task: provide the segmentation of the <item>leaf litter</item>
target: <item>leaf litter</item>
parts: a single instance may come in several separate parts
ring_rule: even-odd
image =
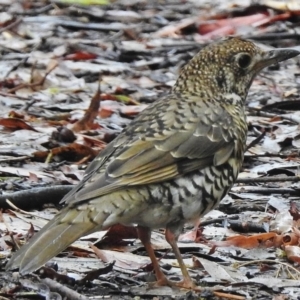
[[[300,17],[298,1],[258,1],[254,4],[249,1],[221,1],[217,4],[200,1],[165,1],[164,5],[157,1],[134,1],[120,0],[109,3],[58,1],[20,3],[16,1],[0,0],[0,45],[1,49],[0,88],[0,155],[1,191],[0,253],[4,265],[11,252],[55,215],[60,200],[72,184],[76,184],[82,177],[86,165],[142,110],[173,85],[180,69],[201,47],[215,39],[229,34],[240,35],[268,46],[291,47],[297,45],[298,33],[296,27]],[[115,227],[81,238],[35,274],[47,281],[39,281],[35,276],[26,276],[25,281],[14,274],[13,278],[4,272],[0,273],[1,296],[6,298],[63,297],[70,299],[94,299],[101,294],[112,299],[169,299],[170,295],[176,299],[222,298],[233,299],[299,299],[300,258],[299,149],[300,132],[299,103],[299,57],[267,69],[255,79],[248,96],[247,107],[249,130],[244,164],[236,184],[217,209],[205,216],[193,227],[187,226],[178,244],[192,277],[200,284],[214,288],[215,296],[204,290],[200,293],[167,288],[146,288],[145,284],[155,280],[149,258],[138,239],[134,228]],[[180,270],[162,231],[155,231],[152,236],[152,243],[161,265],[170,279],[180,280]],[[5,200],[18,203],[20,210]],[[56,286],[53,280],[60,281]]]

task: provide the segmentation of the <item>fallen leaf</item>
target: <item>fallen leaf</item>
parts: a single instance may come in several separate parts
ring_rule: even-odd
[[[0,125],[4,126],[4,127],[17,130],[22,129],[31,130],[37,132],[39,132],[38,131],[24,121],[18,118],[1,118],[0,121]]]
[[[278,235],[274,232],[270,232],[268,233],[264,233],[251,236],[244,236],[240,235],[232,237],[227,238],[227,240],[223,241],[218,241],[214,242],[210,241],[211,244],[215,246],[222,247],[234,246],[243,248],[248,249],[254,248],[260,246],[264,245],[263,244],[277,236]]]
[[[294,262],[299,264],[300,262],[300,247],[298,246],[285,246],[284,250],[285,250],[287,257],[290,261]]]
[[[60,156],[64,159],[68,160],[69,161],[75,161],[81,159],[85,157],[89,157],[90,160],[94,159],[95,157],[98,153],[98,151],[94,150],[90,147],[76,143],[73,143],[66,146],[57,147],[52,149],[49,151],[38,151],[33,153],[33,155],[37,160],[41,161],[45,161],[48,157],[49,155],[54,156]]]
[[[95,54],[82,51],[78,51],[78,52],[66,55],[64,58],[64,60],[71,60],[75,61],[84,60],[94,59],[97,58],[97,54],[96,56]]]
[[[98,85],[98,89],[97,91],[91,100],[90,105],[88,109],[85,113],[82,119],[78,121],[72,126],[72,130],[75,132],[92,129],[94,128],[94,119],[97,117],[101,99],[100,95],[101,93],[100,86],[100,82]]]

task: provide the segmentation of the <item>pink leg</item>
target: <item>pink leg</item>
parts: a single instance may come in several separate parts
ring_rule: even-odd
[[[149,228],[145,227],[138,226],[137,229],[139,239],[140,239],[144,246],[151,260],[155,273],[157,280],[156,285],[162,286],[166,285],[170,285],[168,280],[162,271],[157,260],[153,249],[151,245],[150,238],[151,240],[151,231]]]
[[[183,275],[183,281],[174,283],[172,284],[182,288],[191,289],[198,289],[194,282],[192,280],[189,274],[185,265],[178,247],[176,237],[174,233],[168,228],[167,227],[165,234],[165,236],[167,241],[171,246],[175,255],[176,259],[177,259]]]

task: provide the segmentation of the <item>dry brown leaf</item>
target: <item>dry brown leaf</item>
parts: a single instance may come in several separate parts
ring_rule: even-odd
[[[94,244],[89,243],[89,245],[93,250],[95,253],[102,261],[107,263],[110,262],[116,261],[115,266],[119,267],[120,268],[131,270],[137,270],[148,266],[151,260],[147,257],[136,255],[131,253],[127,253],[115,251],[107,250],[102,250],[93,245]]]
[[[31,130],[37,132],[39,132],[38,131],[24,121],[20,119],[16,118],[1,118],[0,121],[0,125],[4,126],[4,127],[17,130],[22,129]]]
[[[290,210],[289,211],[292,216],[294,221],[298,221],[300,218],[300,212],[297,206],[296,202],[291,202],[290,206]]]
[[[97,92],[95,94],[91,100],[90,105],[88,109],[85,113],[82,119],[78,120],[72,127],[72,130],[75,132],[83,131],[84,130],[95,129],[94,120],[97,116],[100,105],[101,97],[100,83],[99,83]]]
[[[196,18],[194,17],[192,18],[187,18],[182,20],[176,24],[168,25],[166,26],[154,33],[154,37],[177,37],[180,35],[180,31],[185,28],[194,24],[196,20]]]
[[[285,248],[284,248],[288,259],[293,262],[295,262],[299,264],[300,262],[300,247],[298,246],[285,246]]]
[[[108,230],[99,243],[97,243],[97,247],[99,244],[104,245],[102,244],[108,245],[114,248],[115,249],[114,245],[115,246],[119,244],[124,240],[122,239],[137,239],[138,237],[137,233],[136,228],[135,228],[131,226],[125,226],[120,224],[116,224],[108,229]]]
[[[90,147],[76,143],[73,143],[66,146],[58,147],[51,149],[51,151],[38,151],[33,153],[33,156],[38,160],[45,161],[48,156],[50,152],[52,156],[60,156],[69,161],[76,161],[81,159],[85,157],[89,157],[90,160],[94,159],[95,157],[98,153],[98,151],[94,150]]]
[[[210,243],[216,246],[223,247],[234,246],[243,248],[248,249],[254,248],[262,245],[268,241],[269,241],[273,239],[278,235],[274,232],[269,232],[271,233],[264,233],[251,236],[240,236],[242,235],[226,238],[228,239],[224,241],[210,242]]]
[[[201,23],[198,27],[198,32],[202,35],[213,34],[221,29],[227,28],[231,28],[235,31],[236,26],[245,25],[250,25],[254,23],[255,22],[263,20],[267,18],[266,14],[260,13],[252,15],[240,17],[230,18],[218,20],[212,20]]]

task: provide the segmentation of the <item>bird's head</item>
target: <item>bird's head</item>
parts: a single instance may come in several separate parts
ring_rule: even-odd
[[[291,49],[284,49],[264,50],[253,43],[249,41],[234,37],[230,37],[205,47],[183,68],[173,89],[174,92],[187,93],[199,96],[203,99],[215,99],[218,95],[227,94],[235,94],[239,96],[244,100],[247,96],[248,90],[255,76],[264,68],[270,65],[293,57],[300,54],[299,51]]]

